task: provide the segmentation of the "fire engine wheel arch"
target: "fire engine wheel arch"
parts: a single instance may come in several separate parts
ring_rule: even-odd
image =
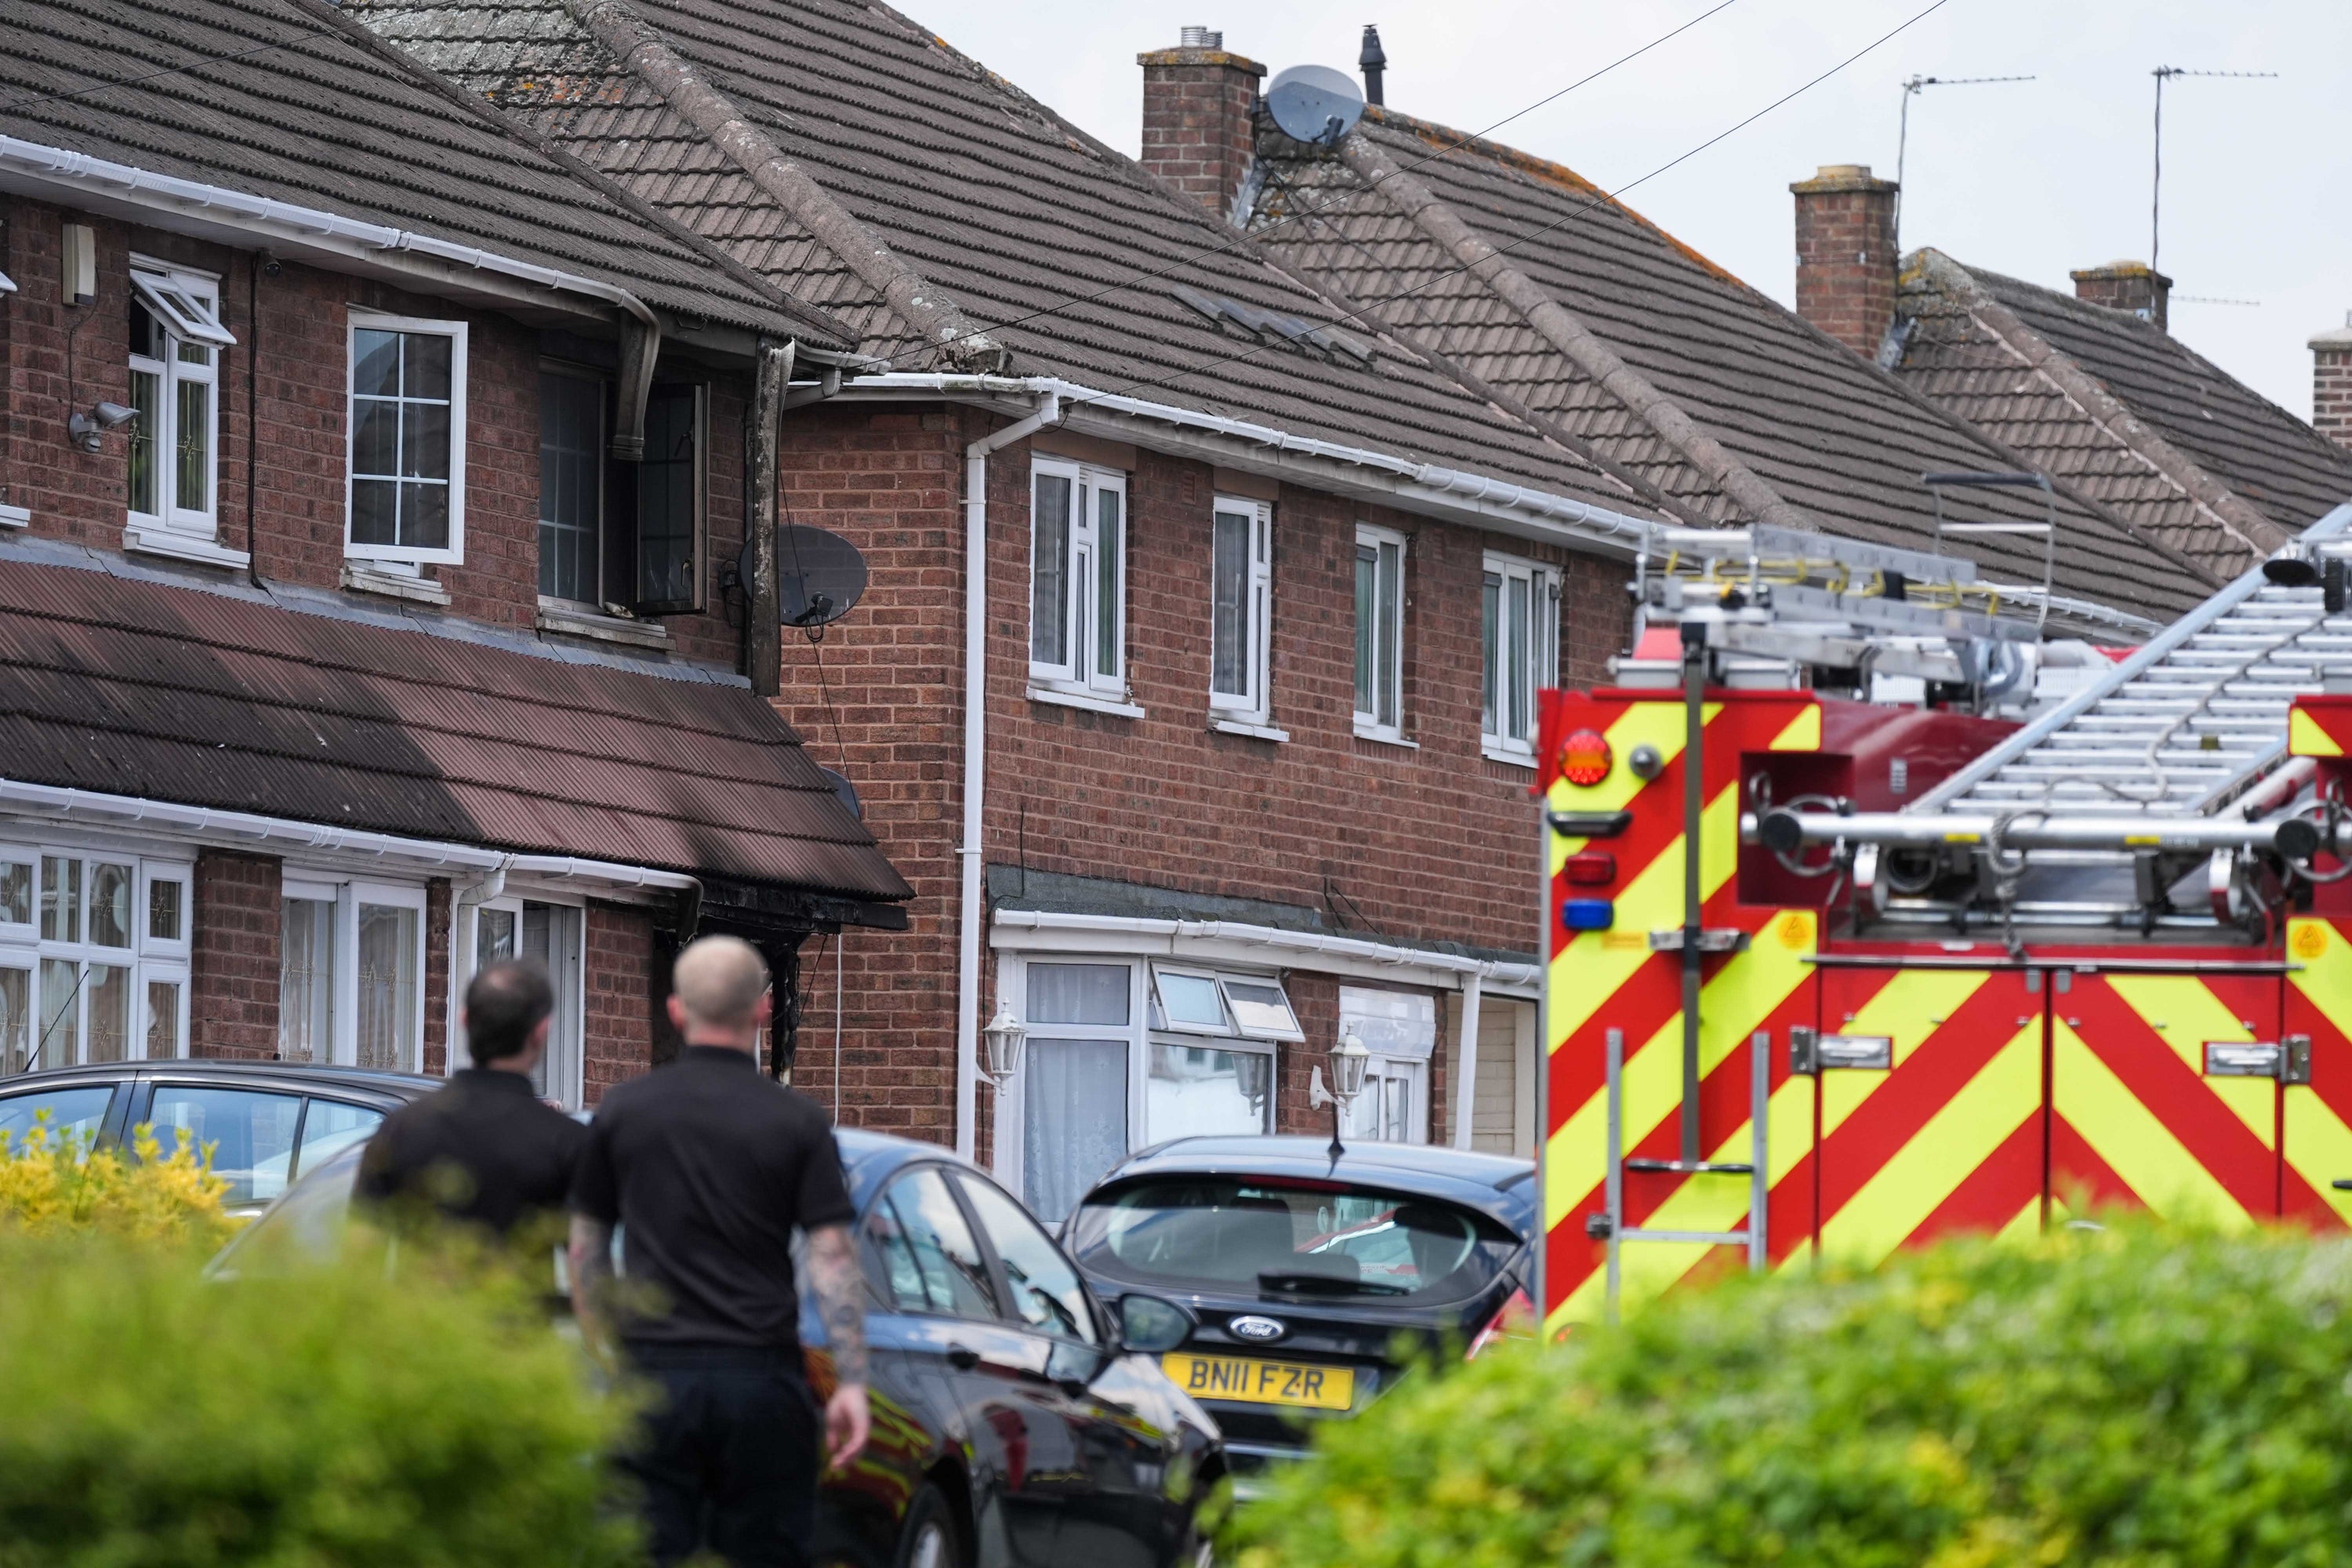
[[[1751,1037],[1769,1035],[1767,1253],[1770,1268],[1805,1267],[1818,1258],[1870,1266],[1905,1247],[1966,1231],[2021,1237],[2076,1218],[2085,1205],[2144,1207],[2165,1218],[2231,1228],[2278,1221],[2336,1229],[2352,1221],[2352,1194],[2332,1184],[2352,1175],[2352,921],[2293,920],[2281,960],[2252,952],[2220,963],[2210,949],[2036,951],[2012,961],[1998,942],[1822,944],[1815,910],[1739,905],[1735,880],[1741,755],[1818,745],[1819,712],[1801,693],[1710,701],[1705,718],[1700,867],[1706,928],[1742,932],[1736,950],[1708,952],[1701,973],[1701,1158],[1727,1163],[1748,1159]],[[1543,1306],[1551,1330],[1604,1316],[1606,1246],[1586,1231],[1607,1200],[1605,1034],[1623,1033],[1622,1225],[1651,1231],[1734,1233],[1748,1225],[1749,1181],[1740,1174],[1656,1169],[1678,1154],[1683,1068],[1678,953],[1654,951],[1649,932],[1681,926],[1683,704],[1558,693],[1545,732],[1595,729],[1619,759],[1648,744],[1664,763],[1646,779],[1620,765],[1593,786],[1549,783],[1546,805],[1580,824],[1631,809],[1622,832],[1603,842],[1548,832],[1549,957],[1545,998]],[[1649,1240],[1620,1247],[1622,1306],[1747,1264],[1732,1245]],[[1566,858],[1590,847],[1610,849],[1619,866],[1608,929],[1566,930]],[[1813,1071],[1791,1071],[1790,1030],[1815,1031]]]

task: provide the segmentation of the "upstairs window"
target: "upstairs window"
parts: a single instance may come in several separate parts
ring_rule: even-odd
[[[1070,461],[1040,458],[1033,465],[1031,678],[1049,686],[1091,691],[1116,699],[1124,697],[1125,476]]]
[[[1389,530],[1360,523],[1357,531],[1355,584],[1355,725],[1358,733],[1376,740],[1402,740],[1401,704],[1404,611],[1403,590],[1404,536]]]
[[[220,321],[218,280],[203,275],[133,262],[131,277],[129,338],[131,405],[138,411],[129,428],[129,521],[133,533],[159,533],[210,542],[216,535],[217,393],[220,353],[236,341]]]
[[[1263,501],[1220,498],[1215,501],[1213,517],[1211,575],[1212,676],[1210,704],[1213,712],[1245,722],[1265,723],[1270,716],[1270,633],[1272,575],[1271,556],[1272,508]]]
[[[706,542],[703,388],[692,384],[656,384],[647,395],[643,460],[632,465],[609,458],[614,384],[597,371],[551,363],[541,369],[539,594],[542,598],[636,616],[690,614],[702,608],[701,566]]]
[[[467,328],[464,322],[420,321],[354,310],[351,313],[347,553],[356,558],[411,563],[457,563],[463,560]]]
[[[1536,691],[1557,679],[1559,579],[1556,570],[1531,562],[1490,552],[1485,557],[1483,585],[1482,739],[1484,751],[1506,760],[1533,762],[1536,731]]]

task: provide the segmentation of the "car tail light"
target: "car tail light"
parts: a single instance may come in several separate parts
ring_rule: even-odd
[[[1524,1289],[1517,1289],[1472,1340],[1465,1353],[1465,1361],[1474,1360],[1483,1352],[1503,1340],[1532,1340],[1537,1337],[1533,1302]]]

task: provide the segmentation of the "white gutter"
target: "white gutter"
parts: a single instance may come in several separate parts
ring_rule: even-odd
[[[591,881],[631,890],[688,893],[698,902],[702,883],[688,874],[572,857],[518,855],[477,846],[412,838],[277,817],[0,778],[0,805],[47,818],[127,831],[158,831],[222,847],[255,848],[401,864],[416,870],[474,874],[466,879],[476,888],[490,879],[514,875],[567,881]]]
[[[628,290],[614,284],[463,245],[224,187],[147,171],[86,154],[0,135],[0,170],[17,170],[50,183],[99,195],[132,206],[207,219],[259,235],[362,258],[406,255],[425,257],[611,305],[657,331],[659,323],[652,310]]]
[[[1062,403],[1057,390],[1042,391],[1035,412],[967,446],[965,465],[966,598],[964,659],[964,718],[959,941],[955,1132],[957,1152],[968,1160],[975,1157],[977,1101],[985,739],[986,524],[988,458],[992,453],[1062,421]]]
[[[1371,940],[1290,931],[1240,922],[1086,914],[1034,910],[999,910],[993,917],[994,931],[1061,935],[1074,949],[1088,939],[1120,938],[1117,950],[1189,957],[1204,962],[1272,962],[1292,958],[1320,961],[1322,966],[1353,973],[1439,984],[1465,984],[1474,979],[1481,986],[1532,996],[1541,973],[1538,964],[1507,963]],[[1013,935],[992,937],[993,946],[1027,946]]]
[[[1227,438],[1281,456],[1318,459],[1384,476],[1402,499],[1444,504],[1452,510],[1498,514],[1561,533],[1561,542],[1604,543],[1630,553],[1657,550],[1653,538],[1661,524],[1586,502],[1485,476],[1292,433],[1262,424],[1098,390],[1058,378],[917,373],[891,373],[860,378],[845,385],[840,395],[849,399],[916,394],[950,397],[1061,397],[1066,416],[1084,407]]]

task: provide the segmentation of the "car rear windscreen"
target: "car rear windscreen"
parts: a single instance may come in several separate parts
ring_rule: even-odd
[[[1441,1201],[1335,1184],[1297,1184],[1212,1176],[1164,1176],[1123,1185],[1095,1195],[1074,1215],[1066,1237],[1072,1252],[1087,1269],[1130,1283],[1294,1299],[1307,1297],[1439,1304],[1465,1300],[1482,1291],[1517,1252],[1518,1241],[1483,1215]]]

